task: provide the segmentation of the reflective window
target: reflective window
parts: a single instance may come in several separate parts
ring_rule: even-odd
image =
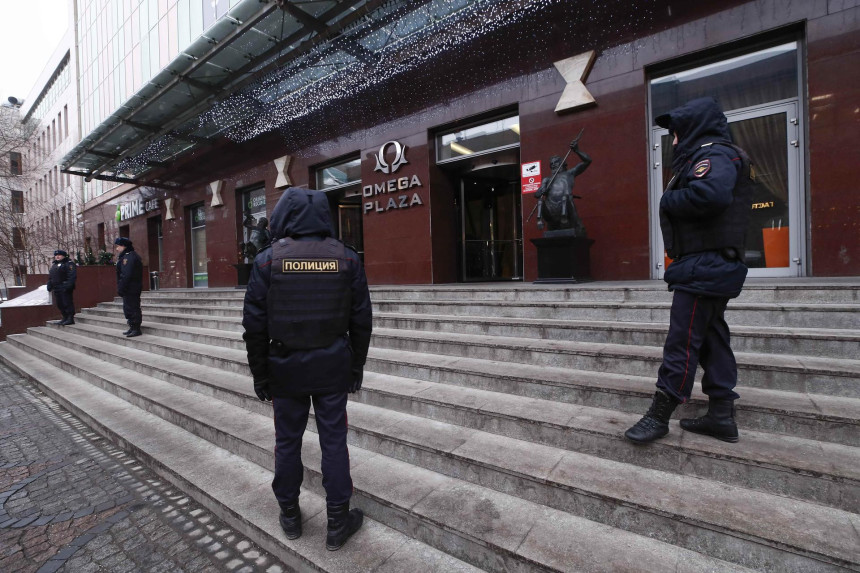
[[[205,207],[202,205],[190,208],[191,221],[190,219],[192,265],[193,287],[208,287],[208,263],[206,247],[206,220]]]
[[[651,83],[652,119],[697,97],[713,96],[725,111],[733,110],[796,97],[798,93],[798,73],[797,42],[793,42],[653,79]]]
[[[520,141],[519,116],[514,116],[440,134],[436,136],[437,161],[457,159],[498,149],[518,145]]]
[[[316,170],[316,188],[320,190],[328,189],[353,184],[360,183],[361,179],[361,165],[360,158],[352,159],[321,167]]]

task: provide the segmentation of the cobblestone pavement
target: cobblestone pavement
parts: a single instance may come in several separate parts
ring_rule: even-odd
[[[99,572],[253,572],[280,573],[289,569],[170,484],[144,467],[141,463],[96,434],[50,398],[0,364],[0,573]]]

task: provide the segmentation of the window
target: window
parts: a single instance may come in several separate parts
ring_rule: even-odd
[[[651,82],[652,119],[697,97],[713,96],[725,111],[739,109],[798,97],[798,67],[797,42],[791,42],[766,49],[655,78]]]
[[[193,287],[208,287],[208,263],[206,245],[206,218],[205,207],[202,205],[190,208],[191,259],[192,273],[192,283]]]
[[[361,164],[359,156],[354,158],[320,167],[316,169],[316,189],[321,190],[331,189],[347,185],[356,184],[361,183]]]
[[[14,274],[14,278],[15,286],[25,286],[26,266],[24,265],[15,265],[13,270]]]
[[[460,159],[465,157],[489,152],[510,147],[518,146],[520,141],[519,116],[513,116],[479,124],[460,128],[454,131],[445,132],[436,136],[437,162]]]
[[[13,227],[13,248],[17,250],[24,250],[24,229],[20,227]]]
[[[250,263],[262,245],[252,243],[253,231],[259,228],[262,219],[266,218],[267,213],[266,208],[266,199],[264,186],[258,188],[240,191],[239,195],[242,207],[242,220],[240,241],[244,246],[243,248],[244,262]],[[253,243],[259,243],[258,240]],[[257,233],[257,237],[261,236]]]
[[[10,175],[22,175],[23,167],[21,153],[13,151],[9,153],[10,159]]]
[[[23,191],[11,190],[11,207],[13,213],[24,213],[24,195]]]

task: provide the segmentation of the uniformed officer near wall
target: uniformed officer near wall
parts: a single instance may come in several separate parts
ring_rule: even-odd
[[[75,307],[73,297],[76,281],[76,265],[68,256],[67,251],[57,249],[54,253],[54,260],[49,271],[49,277],[46,287],[48,292],[52,292],[57,306],[63,318],[55,323],[59,325],[74,325]]]
[[[254,388],[259,400],[273,400],[276,439],[273,490],[281,509],[280,524],[288,539],[297,539],[303,531],[299,500],[303,471],[301,456],[302,439],[312,401],[322,454],[321,466],[327,505],[327,550],[338,550],[360,527],[364,518],[361,510],[349,508],[353,487],[350,475],[347,442],[347,396],[360,389],[372,330],[371,302],[364,269],[357,254],[332,237],[332,226],[328,200],[322,192],[299,188],[288,188],[273,210],[270,228],[273,242],[256,256],[245,296],[243,326],[249,364],[254,380]]]
[[[141,298],[143,275],[143,268],[141,259],[135,250],[132,241],[125,237],[118,237],[115,242],[118,257],[116,265],[117,293],[123,300],[123,312],[129,327],[123,334],[128,337],[135,337],[142,335],[141,326],[142,321]]]
[[[675,135],[672,165],[674,175],[661,199],[660,208],[661,229],[667,253],[673,260],[666,270],[664,278],[673,294],[669,328],[652,404],[645,416],[624,434],[629,439],[643,444],[666,436],[670,417],[677,405],[689,400],[698,364],[703,367],[702,391],[710,398],[707,414],[699,418],[681,420],[680,425],[685,430],[714,437],[727,442],[737,442],[738,432],[734,417],[734,401],[740,396],[734,391],[737,381],[737,365],[730,344],[730,333],[724,315],[728,301],[740,294],[748,270],[743,260],[746,229],[750,219],[754,173],[746,153],[732,143],[725,115],[713,98],[699,98],[656,118],[657,123]]]

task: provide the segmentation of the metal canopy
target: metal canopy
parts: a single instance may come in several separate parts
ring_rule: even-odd
[[[366,78],[381,69],[394,69],[409,57],[416,58],[445,43],[440,31],[461,34],[475,23],[476,10],[492,11],[493,17],[523,9],[534,0],[307,0],[266,2],[245,0],[223,17],[77,145],[62,161],[62,171],[87,178],[164,187],[179,186],[169,168],[175,159],[226,139],[240,142],[277,128],[289,111],[311,104],[337,97],[336,81],[358,87]]]

